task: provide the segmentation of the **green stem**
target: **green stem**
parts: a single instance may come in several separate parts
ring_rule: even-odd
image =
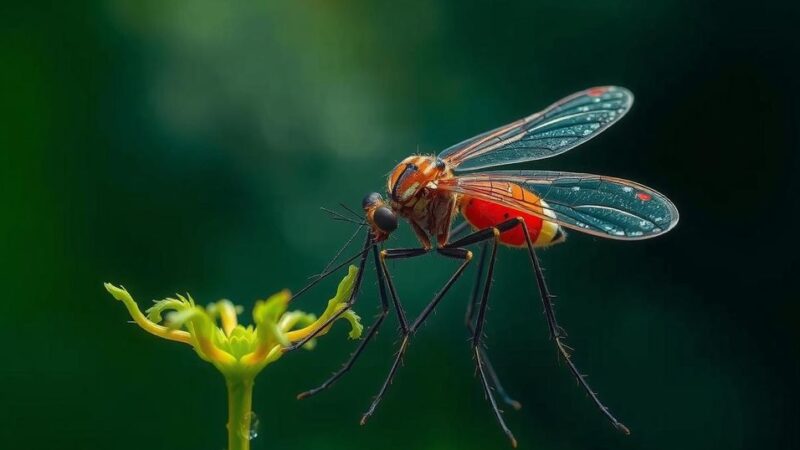
[[[250,446],[250,429],[253,416],[251,409],[252,405],[253,379],[239,379],[235,380],[226,380],[228,396],[229,414],[229,418],[227,426],[229,439],[228,440],[228,450],[249,450]]]

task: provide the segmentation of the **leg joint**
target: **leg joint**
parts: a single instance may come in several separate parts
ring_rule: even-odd
[[[382,250],[380,254],[382,259],[400,259],[411,258],[425,254],[431,250],[428,248],[403,248],[401,249],[386,249]]]
[[[473,256],[472,252],[464,248],[456,247],[458,248],[445,247],[436,249],[438,253],[444,256],[456,259],[466,260],[467,261],[471,260]]]

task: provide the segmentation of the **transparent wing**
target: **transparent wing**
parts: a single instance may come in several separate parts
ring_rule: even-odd
[[[565,152],[587,141],[600,133],[625,115],[633,104],[633,94],[625,88],[612,86],[591,88],[574,94],[559,101],[540,112],[504,126],[477,136],[444,150],[438,156],[459,171],[466,171],[501,165],[548,158]]]
[[[572,229],[602,237],[624,240],[633,240],[651,238],[667,232],[677,224],[679,217],[677,209],[667,197],[652,189],[634,182],[618,178],[576,173],[544,171],[496,171],[471,174],[440,180],[437,189],[471,196],[527,212]]]

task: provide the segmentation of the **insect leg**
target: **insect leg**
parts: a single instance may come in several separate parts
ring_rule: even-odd
[[[470,300],[465,317],[465,323],[469,332],[474,334],[475,330],[473,323],[474,309],[478,303],[480,290],[482,285],[483,271],[485,266],[488,253],[487,243],[483,243],[480,250],[481,254],[477,269],[475,282]],[[489,359],[486,349],[481,346],[479,348],[486,371],[490,378],[494,387],[495,391],[502,401],[517,410],[521,409],[521,404],[507,394],[494,368]]]
[[[455,239],[465,232],[469,231],[469,224],[467,221],[463,221],[451,229],[449,234],[451,239]]]
[[[314,276],[312,281],[302,288],[293,294],[289,301],[292,302],[318,283],[359,257],[361,257],[361,262],[360,266],[363,270],[363,264],[366,258],[366,255],[371,247],[378,245],[372,239],[371,231],[367,229],[365,243],[360,251],[346,260],[329,270],[323,270],[323,272]],[[359,273],[358,280],[360,283],[361,277]],[[328,268],[332,263],[333,261],[328,264]],[[354,293],[356,290],[354,287]]]
[[[501,410],[499,409],[492,391],[492,388],[487,377],[487,368],[481,341],[485,319],[485,315],[488,304],[489,296],[493,275],[499,238],[501,231],[496,228],[490,228],[493,239],[491,245],[491,251],[487,271],[486,279],[478,306],[477,316],[475,322],[472,339],[472,349],[476,360],[476,364],[483,389],[498,422],[502,430],[510,440],[513,447],[516,447],[517,441],[503,419]]]
[[[411,258],[425,254],[430,250],[423,248],[415,248],[413,249],[388,249],[381,252],[380,265],[389,290],[396,313],[398,317],[399,327],[403,336],[408,335],[408,322],[403,308],[396,291],[392,277],[386,264],[386,259],[404,259]]]
[[[410,342],[411,337],[429,316],[450,288],[461,276],[472,258],[472,254],[469,250],[461,248],[439,248],[438,252],[445,256],[462,260],[463,262],[423,310],[412,324],[404,328],[401,321],[402,340],[398,352],[383,384],[367,411],[362,415],[361,422],[362,426],[371,417],[392,381],[397,371]],[[382,266],[386,271],[385,259],[406,258],[421,255],[429,250],[424,249],[412,255],[404,249],[399,251],[385,250],[381,252]],[[395,304],[400,305],[396,293],[390,281],[391,277],[387,270],[386,278],[390,287],[390,293]]]
[[[360,291],[361,284],[363,280],[363,274],[366,263],[367,256],[371,247],[375,246],[371,235],[368,231],[362,251],[355,256],[361,256],[355,281],[349,298],[345,304],[345,306],[335,313],[315,330],[303,339],[289,346],[283,348],[284,352],[296,350],[318,335],[321,331],[325,329],[355,304]],[[341,267],[341,263],[340,265],[315,280],[308,286],[304,290],[312,286],[329,274]],[[299,294],[296,294],[294,298]]]
[[[517,226],[518,226],[518,219],[510,219],[493,226],[476,231],[462,238],[448,244],[443,248],[452,248],[463,247],[486,241],[495,238],[497,234],[510,230]]]
[[[482,284],[483,272],[485,266],[488,253],[487,252],[487,244],[483,243],[480,247],[480,259],[476,271],[476,276],[470,300],[467,306],[467,309],[465,315],[465,324],[470,330],[472,333],[472,324],[474,313],[474,308],[479,296],[479,292]]]
[[[366,335],[357,348],[344,365],[336,372],[319,386],[313,389],[301,393],[296,397],[299,399],[309,397],[327,388],[337,381],[344,374],[351,369],[355,362],[371,339],[377,334],[389,311],[389,303],[387,298],[384,272],[379,260],[379,253],[377,247],[373,247],[373,251],[376,273],[379,289],[379,294],[381,302],[381,312],[366,334]]]
[[[613,416],[605,405],[601,403],[597,395],[591,388],[572,360],[567,347],[563,340],[566,336],[556,321],[552,301],[553,297],[546,284],[541,266],[533,246],[524,221],[519,218],[519,223],[523,229],[528,251],[535,275],[541,298],[544,308],[551,339],[553,339],[559,352],[565,360],[570,371],[576,378],[579,383],[605,416],[609,419],[614,427],[626,434],[630,434],[630,430]]]

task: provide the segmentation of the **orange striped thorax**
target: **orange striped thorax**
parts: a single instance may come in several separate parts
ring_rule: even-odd
[[[432,156],[413,155],[400,162],[391,173],[388,179],[387,191],[391,200],[399,206],[404,207],[412,206],[416,199],[417,194],[424,191],[426,187],[435,188],[435,181],[446,176],[452,176],[444,161]]]
[[[431,243],[428,235],[434,237],[440,246],[445,245],[448,240],[451,221],[452,217],[455,212],[457,195],[447,192],[437,191],[437,181],[454,176],[445,161],[432,156],[410,156],[397,165],[389,177],[387,187],[391,207],[398,215],[407,219],[418,238],[425,248],[431,248]]]

